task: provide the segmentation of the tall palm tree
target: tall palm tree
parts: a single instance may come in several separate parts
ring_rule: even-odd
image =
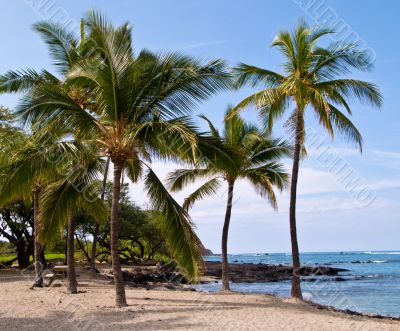
[[[370,71],[373,67],[371,59],[366,52],[358,49],[357,45],[340,42],[333,43],[325,48],[317,45],[322,36],[334,33],[332,29],[318,28],[311,28],[302,20],[293,32],[281,31],[272,43],[272,47],[277,47],[284,57],[283,73],[277,73],[273,71],[242,63],[235,69],[238,76],[238,86],[249,84],[254,87],[262,86],[264,89],[249,96],[237,105],[237,110],[252,106],[258,109],[259,115],[263,118],[268,129],[272,130],[273,123],[283,115],[287,108],[294,107],[288,118],[285,125],[293,136],[294,152],[290,197],[290,228],[293,265],[292,288],[291,293],[293,297],[302,298],[299,273],[300,263],[296,225],[296,204],[298,173],[301,154],[305,152],[305,115],[307,110],[313,111],[322,126],[333,139],[335,131],[344,135],[346,139],[357,144],[361,151],[362,145],[362,136],[355,126],[340,108],[351,115],[351,111],[348,102],[357,100],[370,105],[379,107],[382,103],[382,97],[377,86],[371,83],[355,79],[342,78],[353,70]]]
[[[207,179],[207,181],[189,196],[184,202],[184,208],[188,209],[198,200],[217,193],[221,186],[221,182],[225,181],[227,185],[227,201],[225,217],[222,234],[221,248],[222,252],[222,291],[229,291],[228,252],[227,248],[229,227],[231,218],[233,200],[234,186],[238,179],[250,182],[260,196],[268,199],[274,209],[278,208],[274,188],[283,189],[288,177],[282,166],[278,161],[282,156],[290,154],[290,150],[284,142],[271,138],[253,125],[247,124],[236,114],[229,116],[231,109],[229,108],[224,123],[224,130],[221,137],[219,132],[206,117],[202,116],[208,123],[212,137],[222,140],[223,144],[231,151],[231,156],[234,165],[214,162],[215,159],[203,158],[198,166],[192,169],[180,169],[170,173],[167,180],[172,191],[182,190],[187,185],[199,179]]]
[[[217,60],[204,64],[191,58],[176,53],[154,54],[148,51],[143,51],[136,55],[132,51],[131,29],[127,23],[116,28],[98,13],[89,13],[85,21],[89,47],[96,46],[97,54],[89,60],[79,61],[67,75],[66,85],[88,93],[89,102],[81,103],[62,86],[44,83],[37,84],[20,106],[20,113],[27,121],[45,126],[51,125],[56,121],[61,121],[64,129],[74,133],[74,136],[83,141],[88,140],[96,143],[103,156],[109,157],[113,165],[113,181],[110,229],[111,252],[116,293],[116,306],[126,306],[125,292],[118,252],[118,214],[121,176],[123,169],[135,184],[143,176],[153,208],[160,210],[163,216],[161,224],[172,254],[189,278],[195,277],[199,270],[198,262],[201,258],[201,243],[195,234],[189,216],[170,195],[149,165],[149,161],[153,158],[169,160],[187,156],[187,151],[195,151],[199,144],[199,135],[194,132],[194,128],[185,116],[194,104],[219,90],[230,88],[230,76],[223,61]]]

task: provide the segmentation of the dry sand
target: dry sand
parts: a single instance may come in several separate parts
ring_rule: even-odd
[[[81,279],[80,293],[73,295],[66,294],[64,286],[39,289],[30,289],[31,281],[15,275],[7,275],[3,273],[0,277],[0,330],[99,330],[259,330],[400,330],[400,322],[355,316],[318,309],[308,304],[262,295],[240,294],[210,294],[190,291],[154,290],[127,288],[127,296],[129,307],[118,309],[113,307],[114,301],[114,290],[111,284],[99,279],[90,281]]]

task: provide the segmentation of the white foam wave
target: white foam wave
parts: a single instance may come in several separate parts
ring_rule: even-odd
[[[363,252],[363,254],[378,255],[400,255],[400,252]]]
[[[304,292],[303,295],[303,300],[308,301],[312,301],[313,297],[314,296],[310,293]]]

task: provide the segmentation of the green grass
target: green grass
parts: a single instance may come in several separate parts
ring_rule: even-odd
[[[63,259],[64,259],[65,255],[66,254],[60,253],[48,253],[50,254],[45,254],[45,256],[46,260]]]
[[[0,256],[0,263],[9,261],[10,260],[11,260],[17,256],[15,255],[8,255],[4,256]]]
[[[48,253],[50,254],[45,254],[46,260],[63,259],[64,259],[65,255],[66,254],[58,253]],[[7,255],[5,256],[0,256],[0,263],[5,263],[17,257],[15,256],[17,255]],[[32,261],[32,257],[30,260]]]

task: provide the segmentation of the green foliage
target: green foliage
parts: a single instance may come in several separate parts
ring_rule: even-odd
[[[0,263],[6,263],[13,260],[18,256],[14,255],[10,255],[6,254],[8,255],[1,255],[0,258]]]
[[[372,58],[366,52],[359,49],[358,45],[344,42],[335,42],[324,48],[318,45],[322,36],[335,33],[333,30],[318,27],[314,29],[301,20],[294,32],[281,31],[273,41],[272,46],[278,49],[284,58],[283,74],[241,63],[234,69],[237,75],[236,86],[249,85],[253,87],[262,87],[262,90],[251,95],[239,103],[234,110],[238,111],[247,107],[255,107],[268,130],[271,130],[276,120],[282,117],[286,110],[294,105],[295,110],[288,117],[285,126],[293,137],[299,134],[304,153],[305,132],[304,127],[304,113],[308,110],[313,111],[319,122],[333,139],[336,131],[362,149],[362,139],[361,135],[355,126],[345,114],[352,115],[348,102],[357,101],[372,106],[381,107],[383,98],[379,90],[375,84],[359,80],[343,78],[354,70],[369,71],[373,68]]]
[[[6,162],[10,158],[13,151],[26,143],[26,135],[22,131],[17,124],[15,117],[10,110],[4,107],[0,106],[0,162],[0,166]]]
[[[18,114],[33,127],[46,128],[60,127],[81,142],[95,142],[94,150],[109,157],[114,164],[120,164],[134,183],[143,178],[146,184],[151,206],[162,210],[158,223],[168,243],[169,249],[184,271],[192,278],[198,275],[197,265],[201,257],[201,244],[193,229],[193,225],[187,213],[172,198],[147,163],[152,158],[167,160],[182,160],[196,153],[197,147],[203,144],[201,136],[186,116],[196,104],[217,92],[231,87],[231,73],[223,60],[201,61],[176,52],[155,53],[145,50],[133,53],[131,29],[127,23],[115,28],[104,16],[96,12],[90,12],[85,19],[81,32],[82,39],[79,43],[73,35],[56,24],[42,23],[35,26],[48,46],[57,68],[66,77],[61,82],[49,74],[27,71],[20,73],[10,72],[0,78],[0,91],[14,92],[23,90],[28,92],[18,107]]]
[[[17,254],[19,263],[21,268],[27,267],[29,263],[29,258],[33,253],[33,209],[30,203],[19,200],[18,201],[14,201],[0,208],[0,236],[4,238],[10,243],[6,246],[13,249],[0,253],[1,254]]]
[[[65,178],[62,178],[48,185],[41,198],[41,204],[40,217],[42,221],[42,229],[40,235],[41,240],[45,243],[51,242],[55,238],[55,234],[62,232],[64,228],[70,219],[79,216],[83,210],[100,222],[104,221],[109,213],[108,209],[98,195],[98,181],[102,168],[102,164],[95,159],[88,164],[75,165],[71,174]]]
[[[288,176],[283,166],[279,162],[282,157],[291,155],[291,149],[286,142],[274,139],[254,125],[248,124],[229,108],[226,114],[222,136],[207,118],[203,116],[210,128],[210,135],[216,139],[220,139],[222,143],[229,152],[232,162],[226,163],[214,162],[214,158],[203,157],[202,162],[194,169],[179,169],[169,174],[167,181],[172,191],[179,191],[189,184],[194,183],[201,178],[206,182],[185,199],[183,207],[187,210],[197,201],[211,195],[215,195],[221,187],[221,181],[232,183],[239,179],[248,180],[259,195],[269,200],[274,208],[278,208],[273,187],[283,190],[288,180]]]
[[[143,210],[134,204],[130,198],[128,184],[124,184],[121,189],[121,193],[119,213],[119,233],[121,258],[127,262],[136,262],[145,259],[155,259],[157,255],[160,258],[170,254],[167,249],[164,239],[158,225],[158,216],[156,212]],[[109,255],[109,248],[110,244],[109,237],[109,222],[105,222],[100,229],[99,243],[101,247],[101,252]],[[107,185],[105,197],[107,204],[111,206],[112,193],[111,195],[112,184],[110,181]]]
[[[15,248],[12,243],[4,241],[0,241],[0,255],[2,256],[6,256],[15,253]]]

